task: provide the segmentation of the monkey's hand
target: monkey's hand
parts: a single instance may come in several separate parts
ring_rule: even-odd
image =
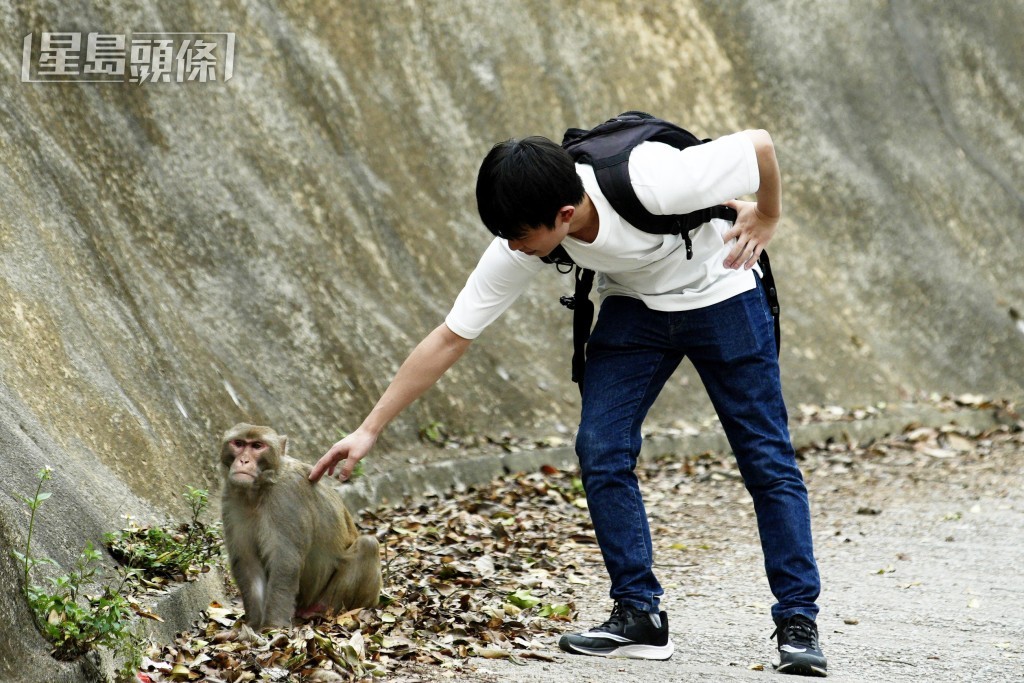
[[[310,480],[316,482],[326,473],[333,476],[339,463],[342,463],[337,475],[338,479],[342,481],[348,480],[357,463],[371,450],[377,439],[375,435],[357,428],[357,430],[335,443],[321,458],[313,467],[309,476]]]

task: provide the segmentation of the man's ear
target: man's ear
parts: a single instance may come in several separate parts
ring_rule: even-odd
[[[557,216],[559,218],[564,222],[570,222],[575,212],[575,207],[572,205],[565,205],[559,209]]]

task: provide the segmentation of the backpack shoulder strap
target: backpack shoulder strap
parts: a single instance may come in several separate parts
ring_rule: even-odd
[[[735,212],[727,207],[709,207],[693,213],[667,216],[650,213],[635,194],[629,177],[628,162],[631,152],[638,145],[646,141],[662,142],[681,150],[705,142],[681,127],[643,112],[628,111],[587,131],[576,128],[567,129],[561,144],[575,161],[592,166],[600,188],[617,212],[631,224],[646,232],[658,234],[686,234],[712,218],[718,217],[735,220]]]

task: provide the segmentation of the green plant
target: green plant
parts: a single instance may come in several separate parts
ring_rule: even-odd
[[[48,558],[37,559],[31,556],[31,544],[37,510],[52,494],[48,492],[42,492],[42,487],[44,483],[52,478],[52,469],[46,466],[36,474],[39,481],[33,498],[18,496],[30,508],[30,522],[26,541],[25,552],[21,553],[15,550],[11,552],[18,561],[23,564],[24,574],[24,594],[28,599],[30,586],[30,574],[32,569],[39,564],[57,564]]]
[[[444,447],[449,440],[449,435],[446,426],[440,421],[434,420],[419,429],[419,437],[422,441],[433,444],[438,447]]]
[[[38,628],[54,646],[53,655],[60,659],[73,659],[96,647],[108,647],[129,655],[127,665],[133,664],[141,658],[138,638],[129,631],[130,618],[133,612],[132,606],[122,594],[126,584],[133,576],[133,572],[124,572],[117,588],[107,585],[96,595],[85,594],[84,589],[95,582],[99,574],[101,553],[89,542],[75,563],[71,573],[49,579],[53,592],[31,582],[32,569],[42,564],[57,564],[48,558],[36,558],[32,556],[32,539],[38,508],[52,494],[42,491],[43,484],[52,478],[52,469],[45,468],[37,474],[39,481],[33,498],[21,497],[31,510],[29,526],[24,552],[11,551],[24,567],[24,592]]]
[[[208,508],[208,491],[204,489],[199,489],[186,485],[187,490],[183,495],[190,507],[192,515],[191,522],[193,526],[198,525],[200,515]]]
[[[43,634],[55,645],[54,654],[58,659],[72,659],[98,646],[116,648],[131,635],[128,629],[133,609],[121,592],[129,575],[125,574],[120,585],[116,589],[107,584],[98,595],[86,595],[82,593],[83,587],[95,581],[99,568],[100,552],[89,543],[76,562],[72,573],[49,579],[55,591],[49,592],[36,584],[29,587],[29,601]]]
[[[115,656],[124,663],[116,673],[116,680],[120,682],[129,681],[135,683],[139,680],[136,676],[143,664],[146,640],[132,632],[128,632],[125,638],[119,641],[114,650]]]
[[[191,511],[191,521],[172,528],[164,527],[137,526],[133,523],[116,534],[106,534],[105,541],[115,558],[126,566],[142,570],[146,577],[187,578],[208,570],[218,556],[222,542],[218,527],[202,523],[199,519],[208,507],[208,491],[189,486],[183,495]]]

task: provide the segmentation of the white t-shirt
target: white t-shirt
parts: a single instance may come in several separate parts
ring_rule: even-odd
[[[690,233],[694,257],[688,261],[682,235],[654,235],[635,228],[615,212],[601,191],[591,166],[576,164],[576,169],[599,217],[598,235],[592,244],[567,236],[561,244],[577,264],[596,271],[600,298],[618,294],[640,299],[652,310],[669,311],[693,310],[714,304],[756,287],[753,271],[727,269],[722,265],[731,247],[721,237],[733,224],[716,218]],[[680,214],[702,209],[757,190],[760,181],[753,142],[744,134],[738,133],[680,151],[664,143],[646,142],[635,148],[629,158],[629,174],[636,195],[647,210],[655,214]],[[523,291],[535,272],[554,268],[537,258],[510,249],[506,240],[496,237],[485,251],[445,320],[448,327],[462,338],[473,339],[502,314]]]

